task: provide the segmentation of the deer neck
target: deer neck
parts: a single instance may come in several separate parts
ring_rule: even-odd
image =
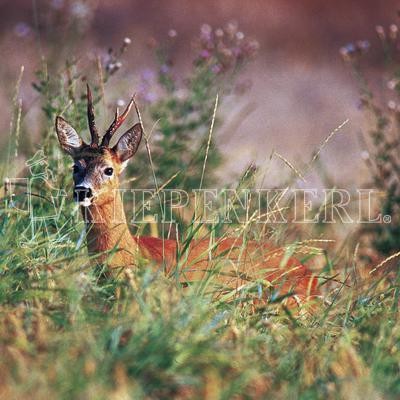
[[[117,192],[114,197],[100,204],[93,204],[88,207],[82,207],[82,212],[87,228],[87,240],[88,250],[90,255],[99,255],[97,260],[102,263],[106,263],[110,268],[124,267],[136,265],[137,254],[138,248],[137,241],[130,233],[127,223],[122,200],[118,192]]]

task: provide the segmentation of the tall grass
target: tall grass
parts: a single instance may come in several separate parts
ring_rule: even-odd
[[[342,243],[347,255],[322,253],[317,272],[324,300],[310,308],[306,304],[298,310],[287,309],[278,291],[272,289],[269,301],[261,304],[256,302],[260,290],[266,290],[262,282],[250,282],[239,290],[224,289],[219,296],[211,289],[224,258],[212,260],[213,268],[208,276],[184,288],[172,277],[165,277],[159,268],[142,259],[140,267],[113,277],[104,277],[104,273],[86,254],[84,227],[72,202],[61,195],[55,204],[49,194],[58,187],[69,189],[71,185],[68,161],[60,156],[52,126],[55,113],[64,112],[78,128],[83,128],[83,99],[75,83],[82,75],[66,74],[73,80],[54,81],[42,70],[36,88],[41,93],[45,117],[42,142],[44,155],[40,164],[31,165],[30,173],[40,175],[32,185],[39,217],[61,209],[57,218],[46,222],[30,219],[23,187],[11,200],[4,186],[0,214],[0,397],[27,399],[55,398],[60,399],[289,399],[395,399],[400,397],[400,327],[398,323],[399,273],[380,268],[373,273],[360,261],[350,243]],[[245,241],[265,238],[265,231],[256,231],[255,224],[223,226],[217,224],[201,232],[213,236],[236,234]],[[199,231],[199,227],[184,221],[180,226],[178,259],[184,262],[185,250]],[[163,102],[167,122],[161,129],[165,147],[173,142],[168,132],[175,126],[167,117],[178,105],[169,103],[175,94],[168,93]],[[187,184],[180,166],[171,162],[170,154],[160,152],[157,166],[162,170],[164,160],[173,173],[180,171],[183,177],[180,183]],[[209,52],[206,60],[199,62],[197,74],[209,85]],[[201,113],[211,111],[216,97],[210,97],[201,112],[197,123],[207,125],[211,120]],[[249,169],[238,183],[238,187],[251,187],[253,167]],[[202,179],[203,152],[193,181],[197,185]],[[206,128],[202,149],[210,151]],[[100,102],[102,87],[98,85],[95,95]],[[197,93],[191,101],[198,102],[205,93]],[[284,231],[279,231],[277,240],[285,242]],[[19,102],[15,101],[15,115],[19,114]],[[198,89],[200,78],[191,90]],[[170,87],[171,81],[161,83]],[[38,174],[37,167],[46,174]],[[69,65],[67,71],[75,70]]]
[[[0,287],[1,398],[135,398],[304,398],[397,398],[399,394],[400,331],[398,322],[399,274],[368,275],[350,260],[337,266],[330,259],[321,275],[335,277],[336,283],[324,291],[325,302],[315,306],[313,312],[293,312],[282,306],[280,298],[256,307],[251,300],[257,296],[257,290],[245,289],[238,293],[217,297],[203,289],[205,281],[184,289],[173,279],[168,279],[145,263],[138,269],[116,278],[103,279],[101,271],[95,269],[82,248],[78,249],[74,240],[66,240],[73,237],[72,221],[63,228],[64,241],[38,237],[34,246],[20,246],[21,234],[26,228],[26,216],[2,208],[1,212]]]

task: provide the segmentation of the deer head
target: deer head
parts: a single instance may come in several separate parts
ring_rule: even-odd
[[[88,84],[87,89],[87,109],[88,123],[91,136],[91,144],[86,144],[70,124],[60,116],[56,116],[56,131],[61,148],[74,159],[73,171],[74,189],[74,198],[81,206],[89,206],[94,203],[100,205],[113,199],[115,189],[119,188],[119,176],[125,167],[127,162],[136,152],[141,140],[143,131],[140,123],[138,123],[124,133],[113,147],[110,147],[110,141],[116,131],[125,120],[134,102],[133,97],[124,111],[120,116],[117,107],[114,119],[101,141],[96,126],[91,91]]]

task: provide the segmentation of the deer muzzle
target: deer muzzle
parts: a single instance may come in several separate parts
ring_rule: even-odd
[[[89,206],[93,197],[93,193],[91,189],[83,186],[76,186],[74,189],[74,201],[78,202],[81,205],[85,206]]]

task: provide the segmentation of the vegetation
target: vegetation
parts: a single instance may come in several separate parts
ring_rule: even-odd
[[[366,41],[359,41],[355,43],[351,43],[341,49],[341,53],[344,59],[350,66],[360,88],[360,107],[364,110],[368,124],[368,130],[362,138],[362,144],[365,149],[363,157],[371,173],[370,185],[384,193],[380,206],[383,215],[389,215],[393,218],[390,224],[381,224],[370,229],[365,229],[363,234],[371,239],[371,244],[378,253],[387,256],[400,251],[400,223],[399,219],[400,211],[400,183],[399,179],[400,165],[399,115],[400,110],[398,99],[400,92],[400,67],[398,55],[399,47],[398,26],[392,23],[387,29],[377,25],[376,30],[381,46],[379,59],[383,60],[383,74],[380,82],[372,82],[368,75],[368,64],[365,58],[371,45]],[[379,94],[374,92],[373,87],[380,87]]]
[[[332,255],[322,251],[317,265],[323,299],[311,307],[307,304],[296,310],[286,308],[277,288],[270,289],[269,301],[263,305],[254,301],[265,288],[262,282],[251,282],[239,290],[221,290],[221,294],[208,292],[207,279],[185,288],[144,262],[142,267],[119,276],[105,278],[102,270],[94,267],[86,253],[84,227],[70,198],[71,174],[67,158],[61,156],[52,127],[55,115],[61,112],[78,128],[86,129],[84,117],[85,109],[81,81],[87,77],[70,61],[63,70],[62,79],[46,66],[39,72],[35,88],[40,93],[44,112],[42,151],[28,162],[35,204],[27,204],[25,181],[6,183],[2,190],[0,231],[0,398],[55,399],[232,399],[296,398],[305,399],[395,399],[400,397],[400,330],[399,319],[400,274],[382,263],[376,271],[368,269],[348,242],[341,244],[343,249]],[[145,150],[128,173],[144,185],[152,186],[148,178],[153,172],[162,186],[178,172],[180,177],[171,187],[197,188],[200,183],[217,88],[222,101],[233,93],[233,80],[247,60],[253,56],[257,46],[255,42],[245,40],[233,24],[222,30],[203,26],[193,68],[184,83],[177,82],[170,72],[171,64],[165,48],[155,50],[161,65],[155,77],[160,98],[141,98],[146,103],[145,127],[150,127],[159,119],[152,167]],[[125,41],[120,51],[109,53],[95,90],[97,103],[102,103],[102,88],[119,68],[118,63],[130,41]],[[10,163],[20,148],[24,131],[21,126],[17,87],[14,103],[13,132],[6,160]],[[228,229],[246,240],[267,235],[254,224],[244,226],[231,224]],[[207,183],[215,179],[211,171],[222,160],[217,148],[210,146],[206,175]],[[182,248],[192,240],[198,227],[186,222],[180,226]],[[380,135],[376,140],[377,160],[389,155]],[[239,187],[251,185],[254,169],[250,168],[239,182]],[[392,198],[390,189],[379,175],[374,175],[377,184],[388,190],[385,206]],[[389,255],[398,245],[398,236],[382,253]],[[215,225],[209,234],[226,234],[226,227]],[[219,260],[213,260],[214,269],[208,279],[216,279]],[[279,242],[286,236],[281,229],[272,232]],[[374,237],[377,242],[384,236],[377,230]],[[177,150],[189,158],[183,161]],[[197,137],[194,147],[188,144]],[[11,166],[3,163],[4,172]],[[147,87],[142,94],[152,93]],[[310,253],[303,257],[310,262]],[[51,214],[54,218],[40,219]]]

